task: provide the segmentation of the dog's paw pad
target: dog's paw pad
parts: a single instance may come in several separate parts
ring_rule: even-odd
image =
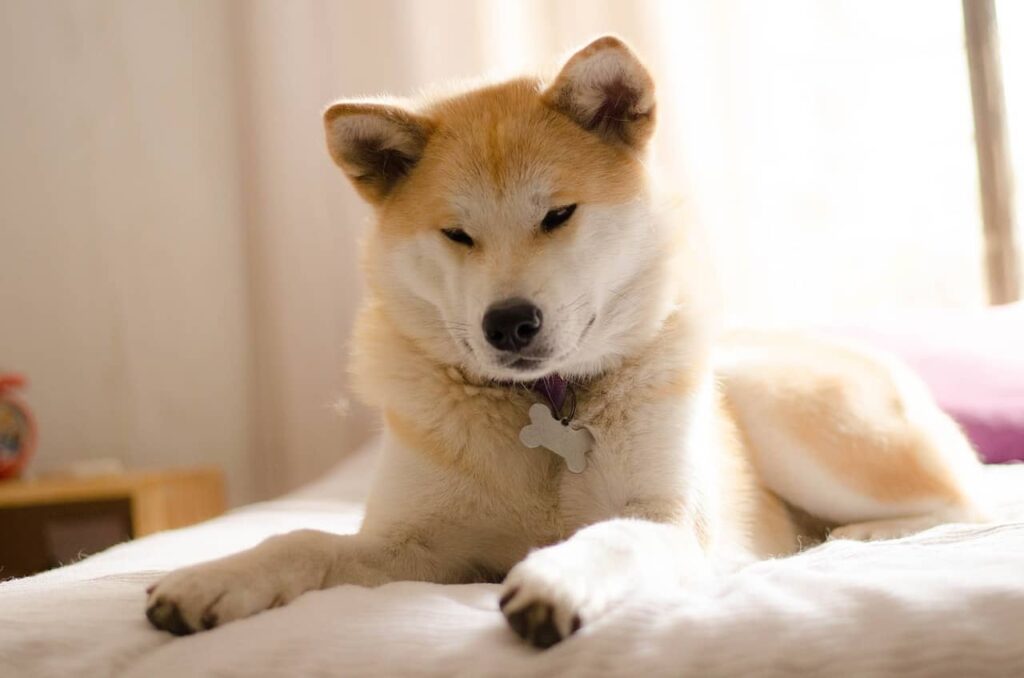
[[[583,626],[579,613],[572,612],[572,608],[567,601],[558,602],[549,597],[532,593],[520,586],[512,586],[502,596],[499,601],[499,606],[512,630],[523,639],[534,646],[543,649],[549,648],[577,632]]]
[[[505,615],[511,628],[522,638],[532,645],[541,649],[547,649],[564,640],[562,633],[558,628],[555,622],[555,610],[553,605],[543,602],[532,602],[525,607]],[[573,617],[570,635],[581,628],[581,621],[578,615]]]
[[[196,631],[185,620],[178,605],[162,597],[159,597],[146,608],[146,616],[153,626],[179,636],[192,634]]]
[[[513,568],[506,578],[498,604],[509,625],[514,632],[533,646],[546,649],[568,638],[579,631],[584,622],[589,622],[602,614],[607,596],[596,595],[589,578],[566,567],[555,558],[560,553],[557,546],[533,553]]]

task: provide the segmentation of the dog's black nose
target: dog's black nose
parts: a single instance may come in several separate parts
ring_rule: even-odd
[[[488,342],[498,350],[514,352],[525,348],[539,332],[542,325],[542,312],[538,307],[522,299],[511,299],[492,305],[485,314],[482,323],[483,331]]]

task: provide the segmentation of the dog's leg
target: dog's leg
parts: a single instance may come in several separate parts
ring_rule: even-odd
[[[645,520],[624,518],[597,523],[581,530],[565,542],[534,551],[512,569],[504,582],[500,602],[502,611],[515,632],[535,646],[547,648],[576,632],[582,624],[591,622],[629,594],[644,588],[662,590],[702,578],[710,573],[710,566],[693,529]]]
[[[861,349],[808,337],[786,335],[776,342],[763,337],[742,345],[719,370],[719,377],[752,452],[752,461],[765,485],[791,504],[823,520],[845,526],[832,531],[833,538],[882,539],[902,536],[943,523],[985,520],[987,510],[976,487],[981,467],[963,432],[939,408],[923,383],[899,362]]]
[[[642,409],[646,416],[632,419],[634,427],[617,429],[618,444],[607,442],[590,453],[585,474],[563,474],[559,508],[571,522],[587,525],[565,541],[533,552],[511,569],[503,585],[499,605],[513,630],[536,647],[550,647],[593,621],[633,593],[648,589],[660,592],[700,580],[742,556],[733,547],[722,543],[721,476],[734,440],[719,424],[718,403],[711,379],[690,396],[661,390],[641,403],[634,396],[629,407]]]
[[[366,534],[337,535],[311,530],[302,530],[272,537],[251,549],[216,560],[177,570],[164,577],[148,591],[147,617],[155,627],[180,635],[207,629],[287,603],[307,591],[345,584],[372,586],[398,579],[444,581],[448,579],[446,567],[411,534],[389,537],[374,536]]]

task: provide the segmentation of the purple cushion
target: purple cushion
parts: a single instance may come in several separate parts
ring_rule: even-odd
[[[877,320],[854,327],[842,327],[839,332],[896,354],[916,370],[932,390],[938,402],[963,428],[984,459],[990,463],[1024,460],[1024,304],[1018,304],[971,311],[916,312]]]

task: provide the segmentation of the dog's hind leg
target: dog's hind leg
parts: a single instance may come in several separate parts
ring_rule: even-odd
[[[972,448],[955,423],[939,409],[922,382],[896,361],[842,344],[808,336],[756,334],[726,343],[727,357],[718,368],[724,392],[746,440],[752,462],[764,484],[788,502],[827,522],[844,526],[832,531],[835,537],[876,539],[900,536],[946,522],[978,521],[986,516],[974,487],[981,467]]]

